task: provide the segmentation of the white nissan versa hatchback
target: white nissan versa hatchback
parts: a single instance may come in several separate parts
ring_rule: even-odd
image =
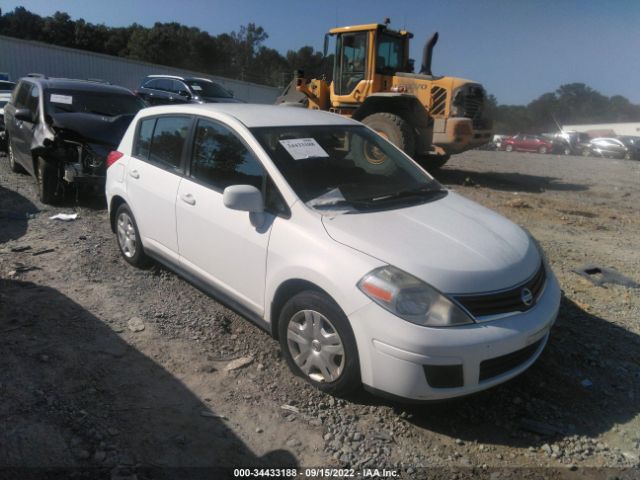
[[[142,266],[152,257],[270,332],[278,339],[289,367],[319,389],[339,395],[363,385],[373,392],[417,400],[443,399],[468,394],[499,384],[523,372],[536,360],[544,348],[560,304],[560,288],[535,240],[507,219],[446,189],[392,144],[358,122],[336,115],[309,110],[244,104],[157,106],[139,111],[117,150],[109,154],[106,188],[111,224],[124,259],[134,266]]]

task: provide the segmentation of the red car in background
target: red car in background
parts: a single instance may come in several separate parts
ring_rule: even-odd
[[[554,144],[552,141],[536,135],[531,135],[519,134],[503,140],[501,146],[504,151],[522,151],[537,152],[542,154],[551,153],[554,148]]]

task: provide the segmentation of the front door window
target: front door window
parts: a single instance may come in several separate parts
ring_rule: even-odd
[[[366,68],[367,40],[367,32],[359,32],[357,33],[343,34],[338,40],[337,44],[338,54],[336,57],[336,84],[335,89],[337,94],[342,95],[350,94],[355,88],[360,81],[365,79]]]

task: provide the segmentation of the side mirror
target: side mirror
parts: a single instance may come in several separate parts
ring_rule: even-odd
[[[34,116],[29,109],[25,108],[19,108],[15,110],[15,112],[14,116],[16,120],[25,121],[30,123],[34,123]]]
[[[235,210],[249,212],[251,224],[256,228],[260,228],[264,222],[264,200],[261,192],[256,187],[249,185],[232,185],[224,189],[223,194],[223,202],[226,207]]]

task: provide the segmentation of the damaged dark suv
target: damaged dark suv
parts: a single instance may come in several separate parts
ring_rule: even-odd
[[[117,147],[126,129],[137,112],[146,106],[143,101],[125,88],[94,81],[28,76],[20,80],[5,108],[5,120],[8,139],[8,154],[11,169],[15,172],[25,170],[36,178],[40,200],[44,203],[55,203],[62,198],[69,187],[90,186],[97,190],[104,189],[107,154]]]

